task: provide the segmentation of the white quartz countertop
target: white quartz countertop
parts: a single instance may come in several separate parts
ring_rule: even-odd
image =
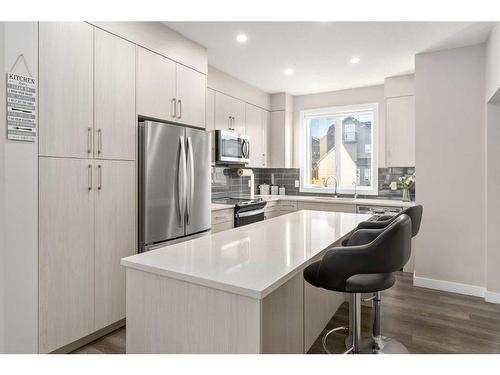
[[[359,223],[368,219],[371,215],[302,210],[263,221],[213,234],[121,259],[121,265],[159,275],[181,280],[254,298],[260,299],[265,297],[308,265],[316,255],[351,232]]]
[[[277,201],[281,200],[286,201],[296,201],[312,203],[314,202],[319,203],[330,203],[362,205],[386,206],[389,207],[402,207],[404,208],[414,206],[415,202],[411,201],[407,202],[401,200],[379,199],[369,199],[365,198],[351,199],[350,198],[344,199],[342,198],[338,199],[325,196],[326,197],[318,196],[306,196],[284,195],[255,195],[256,197],[260,197],[267,201]],[[212,211],[233,208],[235,205],[217,204],[212,204]]]

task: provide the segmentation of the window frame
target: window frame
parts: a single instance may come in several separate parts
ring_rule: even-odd
[[[378,195],[378,147],[379,143],[378,139],[379,127],[379,103],[364,103],[352,105],[328,107],[304,110],[300,111],[300,123],[303,136],[302,145],[304,152],[302,156],[300,174],[300,187],[298,191],[308,193],[333,194],[335,189],[332,183],[327,187],[321,186],[315,186],[310,184],[311,170],[311,138],[310,127],[308,122],[311,118],[330,117],[340,118],[365,112],[373,112],[372,137],[371,164],[372,187],[357,186],[357,193],[365,195]],[[339,157],[336,157],[336,177],[339,183],[337,189],[337,194],[354,194],[354,187],[347,188],[341,186],[340,178],[341,172],[341,162]],[[335,142],[336,156],[339,149],[338,145],[343,141],[343,131],[342,123],[336,121],[335,126]]]

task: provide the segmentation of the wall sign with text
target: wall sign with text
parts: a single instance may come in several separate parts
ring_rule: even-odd
[[[11,72],[7,72],[7,79],[7,138],[11,140],[28,141],[33,143],[36,139],[36,122],[37,92],[36,79],[31,77],[18,74]]]

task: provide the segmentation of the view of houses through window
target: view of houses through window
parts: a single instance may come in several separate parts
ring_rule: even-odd
[[[354,181],[361,190],[369,190],[373,188],[373,176],[372,171],[374,170],[372,154],[373,148],[374,110],[365,110],[357,111],[308,115],[304,116],[307,137],[306,170],[306,182],[303,187],[320,188],[328,181],[328,188],[333,187],[334,181],[332,177],[336,177],[338,184],[338,190],[352,190]]]

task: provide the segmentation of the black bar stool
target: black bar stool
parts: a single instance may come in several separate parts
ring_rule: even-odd
[[[403,344],[394,339],[381,335],[380,325],[381,319],[381,291],[373,293],[373,296],[363,301],[373,301],[374,305],[374,317],[371,337],[362,339],[362,345],[365,350],[370,348],[377,353],[405,353],[406,349]],[[371,229],[374,234],[376,230],[380,231],[384,229],[398,217],[404,214],[408,215],[411,219],[412,233],[412,238],[418,234],[423,213],[423,205],[416,205],[405,209],[395,215],[384,215],[375,220],[366,221],[359,224],[351,237],[343,241],[343,245],[347,246],[355,244],[359,245],[366,241],[370,241],[370,238],[365,236],[365,239],[354,235],[358,229]],[[351,334],[346,340],[346,348],[351,346],[352,339]]]
[[[392,221],[386,228],[357,230],[351,237],[349,246],[332,248],[327,251],[321,261],[314,262],[304,270],[304,279],[314,286],[334,291],[347,293],[351,294],[350,301],[351,310],[350,319],[352,327],[352,345],[343,353],[361,353],[361,293],[367,293],[378,292],[391,287],[395,282],[394,272],[400,270],[409,259],[411,250],[411,220],[407,215],[402,214]],[[330,353],[327,344],[327,339],[330,334],[337,331],[349,331],[348,327],[338,327],[327,332],[323,338],[323,345],[326,352]]]

